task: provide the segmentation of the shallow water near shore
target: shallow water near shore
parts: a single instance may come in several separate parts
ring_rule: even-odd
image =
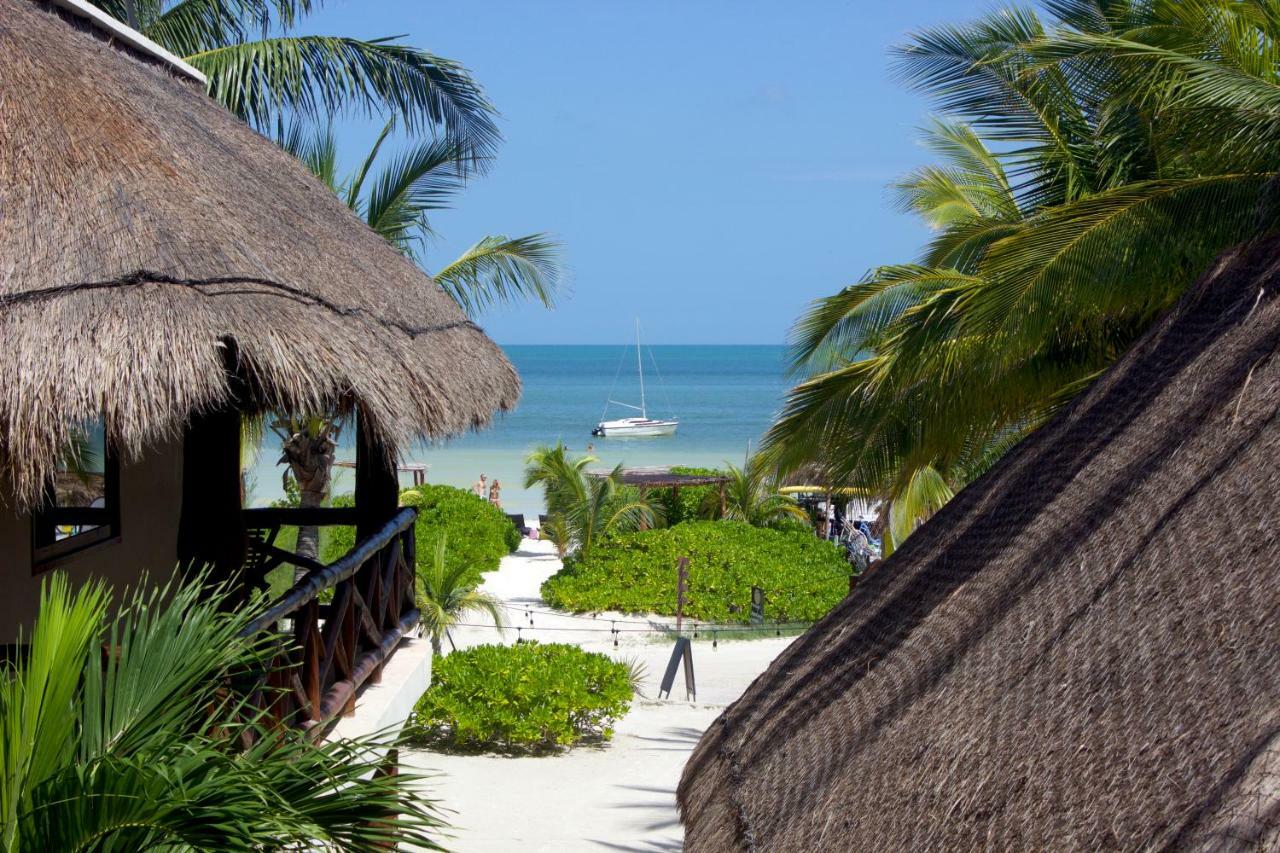
[[[648,415],[680,418],[678,434],[664,438],[598,439],[589,434],[602,415],[607,399],[636,404],[640,397],[634,346],[514,346],[503,347],[525,383],[521,399],[515,411],[497,416],[491,428],[442,443],[409,448],[404,461],[428,464],[427,481],[468,488],[482,473],[500,482],[503,507],[509,512],[535,514],[543,509],[541,492],[522,488],[525,455],[536,447],[561,440],[576,453],[590,451],[601,460],[599,467],[679,465],[720,466],[727,461],[741,465],[749,443],[754,449],[779,408],[788,383],[785,373],[785,347],[768,345],[732,346],[676,345],[645,347],[644,358]],[[272,435],[250,468],[248,502],[260,506],[282,496],[281,471]],[[333,493],[350,492],[353,480],[351,469],[337,468]],[[355,459],[353,436],[344,435],[337,455],[341,462]],[[609,417],[627,417],[627,408],[610,406]],[[410,485],[409,475],[402,475],[402,484]]]

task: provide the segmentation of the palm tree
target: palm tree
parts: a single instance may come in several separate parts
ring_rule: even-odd
[[[652,527],[660,518],[655,506],[641,495],[628,494],[623,483],[623,466],[619,465],[606,475],[594,475],[587,472],[587,466],[599,460],[589,456],[571,458],[561,442],[552,447],[539,448],[527,457],[525,488],[543,485],[550,520],[562,527],[580,557],[585,557],[604,538],[611,534]]]
[[[539,485],[543,487],[548,514],[562,516],[575,499],[583,493],[583,485],[588,477],[587,468],[598,460],[594,457],[587,455],[572,458],[562,442],[558,442],[553,446],[545,446],[536,449],[526,457],[525,489]]]
[[[339,176],[336,140],[331,127],[311,133],[294,123],[277,137],[278,144],[300,159],[308,169],[335,192],[369,227],[420,265],[425,265],[424,249],[433,234],[428,214],[447,208],[467,183],[466,152],[448,140],[415,141],[380,165],[386,145],[398,125],[395,118],[388,120],[358,167],[347,176]],[[495,235],[485,237],[431,275],[471,318],[491,306],[531,300],[552,308],[561,288],[560,243],[544,233],[515,237]]]
[[[411,131],[438,130],[435,149],[446,153],[454,183],[485,167],[500,141],[493,107],[462,65],[390,38],[364,40],[341,36],[295,35],[291,30],[320,6],[319,0],[90,0],[101,9],[138,30],[206,75],[209,95],[261,132],[283,136],[287,118],[297,127],[315,124],[348,107],[392,116]],[[493,245],[449,271],[452,278],[441,284],[465,306],[475,307],[508,297],[528,280],[521,263],[543,263],[538,272],[548,279],[555,246],[527,238],[513,247]],[[304,413],[279,418],[270,426],[282,438],[282,459],[297,483],[303,507],[321,506],[328,494],[334,453],[341,423],[329,414]],[[319,528],[303,527],[298,532],[297,554],[314,560],[318,555]],[[413,207],[412,199],[396,196],[376,214],[384,230],[398,213]],[[403,227],[426,224],[417,211]],[[406,245],[387,230],[379,231],[405,249]],[[478,292],[485,283],[495,285],[488,295]]]
[[[422,630],[431,637],[433,653],[438,656],[442,653],[442,642],[446,637],[453,644],[448,632],[466,614],[476,612],[487,614],[501,632],[504,626],[501,601],[495,597],[476,588],[467,578],[469,567],[460,564],[450,569],[446,564],[446,537],[442,536],[435,543],[432,563],[428,565],[419,564],[417,570],[418,586],[417,593],[418,607],[422,616]]]
[[[238,675],[260,669],[272,655],[274,639],[240,636],[261,601],[246,609],[227,609],[227,590],[197,581],[132,592],[115,608],[109,589],[98,580],[72,589],[63,574],[53,574],[42,586],[40,609],[23,657],[0,677],[0,851],[188,849],[196,850],[369,849],[406,842],[439,850],[432,837],[441,820],[406,777],[374,773],[382,753],[374,739],[315,742],[301,734],[268,726],[229,687]]]
[[[447,207],[453,195],[466,186],[468,153],[447,138],[415,142],[379,169],[379,160],[397,124],[394,118],[387,122],[357,170],[342,178],[338,173],[336,140],[331,128],[309,133],[297,123],[282,132],[276,141],[298,158],[376,232],[421,266],[425,246],[432,233],[427,214]],[[520,237],[486,236],[432,277],[470,317],[490,306],[531,299],[552,308],[560,288],[560,244],[546,235],[536,234]],[[282,458],[298,483],[302,507],[321,506],[328,495],[335,450],[343,419],[336,412],[288,414],[271,425],[282,441]],[[296,554],[314,559],[318,553],[319,529],[314,527],[300,527]]]
[[[412,130],[437,129],[465,154],[463,160],[478,165],[493,154],[500,139],[492,107],[465,68],[456,62],[398,42],[398,38],[358,39],[343,36],[297,35],[291,31],[322,4],[317,0],[91,0],[97,7],[138,30],[206,75],[209,95],[262,132],[274,131],[289,116],[314,124],[346,108],[397,116]]]
[[[562,560],[566,557],[572,544],[571,534],[562,515],[555,513],[549,513],[539,531],[539,537],[551,542],[555,549],[557,557]]]
[[[793,365],[801,379],[764,445],[769,462],[785,469],[822,456],[835,460],[833,477],[887,497],[892,534],[898,541],[1024,435],[1063,405],[1126,349],[1223,249],[1276,226],[1272,187],[1280,157],[1280,5],[1273,1],[1195,0],[1180,3],[1059,0],[1046,4],[1057,17],[1048,25],[1028,9],[1001,10],[971,24],[927,30],[898,51],[898,69],[907,81],[934,98],[945,115],[926,132],[942,163],[908,175],[897,187],[903,208],[921,215],[937,232],[917,263],[876,268],[857,284],[816,303],[793,331]]]
[[[780,493],[773,472],[759,457],[753,457],[741,468],[727,463],[728,482],[726,482],[723,519],[741,521],[758,527],[777,527],[787,522],[809,524],[808,514],[792,497]],[[708,494],[706,510],[719,515],[719,495]]]

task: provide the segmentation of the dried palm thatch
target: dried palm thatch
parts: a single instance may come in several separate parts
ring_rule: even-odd
[[[389,453],[417,436],[439,437],[482,425],[519,397],[519,379],[501,352],[428,277],[366,227],[296,161],[204,96],[190,79],[105,41],[85,25],[34,0],[0,0],[0,380],[0,463],[20,506],[33,502],[75,425],[103,415],[108,434],[126,457],[179,430],[191,414],[230,402],[247,410],[317,411],[359,405]]]
[[[688,850],[1029,850],[1280,849],[1280,357],[1280,238],[1225,257],[1151,333],[1071,406],[950,503],[832,613],[792,645],[706,733],[687,767],[679,791]]]

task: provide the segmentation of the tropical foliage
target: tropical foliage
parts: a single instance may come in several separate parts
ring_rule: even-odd
[[[349,175],[339,176],[336,141],[331,128],[309,134],[297,124],[281,135],[278,143],[296,156],[378,234],[420,264],[425,262],[424,250],[433,233],[428,214],[449,207],[453,197],[465,187],[468,176],[467,151],[449,139],[431,139],[414,142],[396,154],[384,158],[385,148],[397,124],[394,118],[388,121],[359,166]],[[436,282],[472,317],[492,306],[532,300],[552,308],[561,286],[560,243],[544,233],[517,237],[487,235],[432,275]]]
[[[729,464],[725,473],[728,478],[725,488],[722,517],[727,520],[744,522],[757,527],[809,526],[809,514],[790,496],[779,493],[777,480],[773,472],[758,458],[752,458],[742,469]],[[719,510],[720,496],[716,494],[710,497],[710,509],[712,513]]]
[[[781,531],[754,527],[739,521],[689,521],[670,528],[615,535],[585,555],[571,555],[562,570],[542,584],[541,595],[550,606],[576,612],[613,611],[675,615],[677,610],[676,565],[680,557],[689,557],[686,616],[716,622],[742,620],[749,607],[751,587],[760,586],[766,594],[766,617],[785,621],[812,621],[821,617],[848,593],[850,568],[840,549],[805,530]]]
[[[227,607],[226,591],[195,583],[127,594],[117,610],[109,589],[98,581],[74,589],[57,573],[44,583],[36,624],[25,642],[28,652],[0,677],[0,849],[7,851],[185,849],[201,850],[368,849],[407,843],[438,849],[432,839],[440,822],[431,805],[412,790],[421,780],[373,773],[382,755],[369,740],[314,742],[301,734],[267,725],[230,688],[243,674],[260,668],[272,652],[265,639],[240,635],[261,602],[244,609]]]
[[[585,651],[575,645],[528,642],[509,646],[483,645],[455,652],[434,662],[433,685],[418,703],[412,724],[419,740],[440,748],[469,751],[542,752],[564,748],[586,740],[610,739],[613,722],[625,715],[633,698],[632,669],[627,663],[614,661],[606,655]]]
[[[1049,21],[1027,8],[1007,8],[965,25],[940,27],[919,33],[897,52],[897,70],[908,83],[933,99],[941,113],[924,134],[939,162],[903,177],[896,187],[902,208],[921,216],[936,232],[916,262],[875,268],[856,284],[816,303],[794,328],[793,362],[801,380],[766,440],[767,458],[781,469],[820,463],[832,484],[860,486],[890,500],[886,551],[1096,377],[1226,248],[1275,226],[1274,186],[1280,153],[1280,2],[1266,0],[1049,0]]]
[[[97,7],[138,30],[206,75],[209,94],[238,116],[266,133],[292,118],[315,124],[346,108],[396,116],[414,131],[433,129],[460,149],[470,163],[479,165],[494,152],[500,139],[493,108],[462,65],[400,42],[397,37],[369,39],[295,33],[299,24],[322,5],[320,0],[91,0]]]
[[[654,497],[655,503],[660,507],[666,523],[670,526],[691,520],[718,518],[720,514],[720,491],[717,485],[698,485],[696,486],[683,486],[678,490],[660,490]],[[673,466],[670,473],[700,476],[723,476],[724,472],[717,469],[689,466]]]
[[[623,468],[620,464],[606,474],[588,474],[587,467],[599,460],[591,456],[571,457],[561,442],[553,447],[543,447],[531,453],[527,459],[525,487],[543,486],[549,519],[561,530],[580,556],[588,554],[608,536],[654,526],[660,517],[654,505],[636,491],[625,486],[622,481]]]
[[[470,567],[460,563],[450,566],[446,559],[447,537],[443,535],[436,542],[428,564],[419,561],[417,569],[417,604],[422,616],[422,630],[430,638],[435,656],[442,654],[442,641],[447,638],[452,642],[449,630],[471,613],[486,616],[501,630],[506,623],[499,598],[475,588],[474,583],[467,583],[471,576]]]
[[[487,501],[465,490],[438,484],[426,484],[401,492],[400,505],[416,507],[418,511],[415,532],[419,576],[433,569],[437,548],[443,540],[449,543],[443,559],[447,575],[457,574],[461,586],[475,587],[483,574],[497,569],[502,557],[514,551],[520,542],[520,535],[506,515]],[[355,529],[348,527],[329,528],[324,555],[325,562],[331,562],[355,546]],[[334,506],[354,506],[352,495],[342,495],[333,499]]]

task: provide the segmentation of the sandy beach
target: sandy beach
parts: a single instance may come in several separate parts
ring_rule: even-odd
[[[407,767],[438,775],[429,791],[449,811],[454,836],[446,843],[451,850],[490,853],[497,851],[662,851],[682,849],[682,834],[675,807],[675,789],[684,764],[702,732],[794,638],[775,638],[694,644],[697,701],[687,701],[679,675],[670,699],[657,699],[658,686],[671,652],[672,642],[644,632],[644,617],[603,613],[594,619],[556,613],[543,605],[537,591],[542,582],[561,567],[549,543],[525,539],[518,552],[504,559],[498,571],[487,574],[482,587],[507,603],[511,626],[501,641],[514,642],[518,636],[549,642],[569,642],[622,659],[642,661],[646,668],[644,698],[638,697],[606,746],[579,748],[551,757],[457,756],[419,750],[403,755]],[[491,627],[461,627],[453,637],[459,647],[499,640]],[[619,628],[615,649],[610,627]],[[671,620],[654,616],[652,620],[663,625]]]

